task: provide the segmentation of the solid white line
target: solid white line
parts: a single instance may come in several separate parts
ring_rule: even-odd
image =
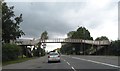
[[[72,57],[72,58],[81,60],[91,62],[99,64],[101,64],[113,67],[120,68],[120,66],[110,64],[101,62],[90,60],[85,59],[76,57]]]
[[[75,71],[76,71],[74,67],[70,67]]]
[[[68,65],[71,65],[69,64],[71,63],[67,62]]]

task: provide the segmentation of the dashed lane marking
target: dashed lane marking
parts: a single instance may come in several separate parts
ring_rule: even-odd
[[[74,67],[70,67],[75,71],[76,71]]]
[[[66,62],[67,62],[68,66],[69,65],[71,64],[68,62],[64,59],[62,59]],[[76,71],[74,67],[70,67],[75,71]]]
[[[69,64],[71,63],[67,62],[68,65],[71,65]]]

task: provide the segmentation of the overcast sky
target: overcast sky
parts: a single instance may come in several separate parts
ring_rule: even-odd
[[[7,0],[5,1],[9,1],[9,6],[15,6],[14,10],[17,17],[21,12],[23,15],[23,21],[20,26],[21,26],[21,28],[25,33],[27,35],[21,37],[24,38],[39,38],[41,33],[46,30],[48,32],[49,38],[64,38],[69,31],[73,31],[77,30],[78,26],[83,26],[89,30],[91,35],[94,39],[101,36],[106,36],[111,40],[117,40],[118,38],[118,0],[83,0],[85,1],[80,0],[78,3],[78,0],[76,2],[72,0],[69,0],[72,2],[66,2],[68,1],[62,2],[60,2],[60,0],[57,3],[56,0],[51,0],[54,2],[49,2],[45,0],[47,2],[43,2],[40,0],[39,1],[37,0],[36,1],[30,0],[28,3],[28,0],[16,0],[21,2],[16,2],[13,0]],[[52,50],[54,48],[60,47],[60,44],[48,44],[47,47],[48,50]],[[52,49],[50,48],[51,46],[52,48]]]

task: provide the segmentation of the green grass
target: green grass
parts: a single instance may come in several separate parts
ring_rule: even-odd
[[[20,58],[16,60],[14,60],[3,62],[2,63],[3,66],[7,65],[12,64],[23,62],[28,60],[35,59],[37,57],[28,58],[24,57],[26,58]]]

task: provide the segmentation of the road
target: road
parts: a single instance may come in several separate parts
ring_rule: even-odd
[[[104,70],[111,71],[111,70],[118,71],[113,69],[116,69],[120,68],[118,64],[118,57],[112,56],[87,56],[71,55],[61,55],[61,61],[60,63],[58,62],[59,63],[55,62],[51,63],[47,63],[47,56],[42,57],[35,59],[26,61],[21,63],[13,64],[5,66],[3,66],[3,70],[6,69],[55,69],[53,70],[57,69],[61,69],[71,71],[69,70],[74,71],[78,71],[78,70],[80,71],[85,70],[89,70],[91,69],[92,71],[94,70],[96,71],[97,69],[97,71],[101,69],[104,71],[106,71]]]

